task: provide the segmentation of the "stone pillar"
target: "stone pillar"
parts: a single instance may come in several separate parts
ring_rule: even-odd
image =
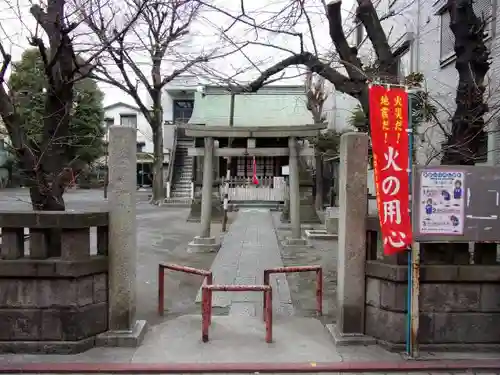
[[[194,176],[194,197],[191,203],[190,210],[187,220],[189,222],[201,222],[202,181],[203,177],[202,170],[203,172],[203,163],[204,157],[199,156],[195,157],[196,161],[193,172]],[[222,201],[214,193],[212,197],[211,222],[214,223],[218,223],[222,222],[223,214]],[[219,182],[214,180],[213,185],[214,188],[218,188]]]
[[[300,215],[300,207],[299,184],[299,173],[298,154],[296,138],[294,137],[289,137],[288,141],[289,145],[289,160],[290,202],[290,215],[292,234],[292,238],[301,238]]]
[[[341,135],[340,155],[339,188],[339,199],[340,203],[339,212],[338,241],[338,266],[337,289],[338,309],[336,326],[329,326],[337,343],[352,343],[367,344],[367,340],[374,340],[364,336],[365,284],[366,242],[366,202],[367,182],[368,150],[369,138],[367,134],[354,132]]]
[[[141,343],[146,331],[146,321],[135,321],[136,301],[136,289],[137,245],[136,222],[136,167],[137,163],[136,150],[136,129],[120,126],[113,126],[109,128],[110,138],[108,149],[109,153],[109,247],[109,331],[97,336],[96,344],[102,346],[136,346]]]
[[[214,184],[214,171],[213,167],[214,155],[214,139],[211,137],[205,137],[204,145],[203,172],[202,201],[201,199],[201,226],[200,235],[195,237],[193,241],[188,246],[188,251],[193,252],[208,252],[217,251],[220,247],[220,243],[217,242],[215,238],[211,236],[210,227],[212,216],[212,199]]]
[[[299,158],[297,141],[296,137],[289,137],[288,141],[289,151],[289,209],[291,225],[292,235],[284,241],[283,246],[303,246],[308,244],[301,234],[300,213],[300,196],[299,183],[300,179],[299,170]]]
[[[210,237],[211,202],[214,178],[213,165],[214,141],[212,137],[206,137],[204,146],[205,152],[203,167],[203,181],[202,192],[201,215],[201,230],[200,237],[204,237],[206,238]]]

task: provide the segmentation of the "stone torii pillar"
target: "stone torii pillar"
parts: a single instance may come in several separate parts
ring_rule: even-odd
[[[188,248],[188,252],[210,252],[217,251],[220,247],[220,243],[211,234],[212,199],[214,183],[214,171],[213,167],[214,155],[214,139],[211,137],[205,137],[204,142],[204,154],[202,195],[201,210],[201,222],[200,235],[195,237],[192,242],[189,243]]]
[[[98,335],[96,339],[96,346],[133,347],[141,344],[147,329],[147,321],[136,321],[136,276],[137,260],[136,207],[137,164],[136,147],[137,132],[135,128],[120,126],[111,126],[109,130],[110,134],[108,149],[109,160],[108,164],[109,174],[109,268],[108,276],[109,290],[108,332]]]
[[[289,157],[289,204],[290,218],[292,233],[291,237],[286,238],[283,242],[283,246],[307,246],[308,244],[301,234],[300,211],[300,186],[299,163],[299,157],[298,146],[296,137],[288,137]]]

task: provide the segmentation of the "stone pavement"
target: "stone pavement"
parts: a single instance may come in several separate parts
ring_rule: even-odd
[[[263,269],[283,266],[278,242],[274,228],[271,213],[268,209],[249,208],[239,210],[237,217],[230,227],[228,232],[225,236],[221,247],[211,267],[214,277],[214,284],[249,285],[258,285],[263,283]],[[215,292],[213,296],[213,302],[214,312],[218,308],[229,309],[229,316],[262,316],[262,293],[256,292]],[[279,315],[293,315],[293,308],[288,283],[285,274],[271,275],[271,285],[273,289],[273,311]],[[197,297],[197,302],[201,302],[201,289]]]
[[[261,293],[214,293],[215,305],[227,309],[230,316],[215,316],[209,334],[210,342],[201,343],[201,319],[198,306],[193,303],[201,280],[195,278],[175,279],[167,289],[167,293],[175,294],[176,303],[168,308],[172,316],[162,319],[156,316],[156,268],[159,261],[183,263],[189,259],[195,267],[205,268],[201,258],[209,254],[198,254],[194,257],[186,252],[186,245],[197,232],[198,225],[184,222],[189,210],[167,207],[156,207],[138,201],[138,242],[139,258],[137,287],[138,295],[138,316],[152,323],[143,344],[140,348],[97,348],[75,355],[0,355],[0,370],[3,365],[24,363],[95,364],[117,363],[200,364],[240,362],[269,363],[343,363],[365,361],[386,361],[404,363],[404,358],[399,353],[390,353],[377,346],[355,347],[336,347],[321,322],[317,319],[291,316],[293,312],[288,285],[285,275],[276,275],[273,280],[275,310],[282,314],[275,314],[273,330],[274,343],[268,345],[264,340],[264,324],[259,314],[261,310]],[[233,284],[262,283],[263,268],[283,266],[270,212],[266,210],[247,209],[240,211],[225,237],[223,244],[212,266],[215,276],[215,282]],[[81,191],[67,194],[68,207],[76,209],[105,203],[100,191]],[[455,359],[500,359],[499,353],[442,353],[432,354],[422,353],[422,358],[432,360]],[[27,193],[27,189],[0,194],[0,209],[18,209],[20,205],[26,205]],[[186,288],[190,282],[192,289]],[[421,373],[431,373],[421,369]]]

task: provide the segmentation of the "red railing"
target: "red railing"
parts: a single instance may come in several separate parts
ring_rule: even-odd
[[[210,271],[174,264],[159,264],[158,275],[158,314],[163,317],[164,313],[164,300],[165,278],[165,269],[191,274],[202,276],[204,277],[204,284],[213,284],[213,279],[212,272]]]
[[[323,277],[322,266],[299,266],[281,267],[266,269],[264,271],[264,285],[270,285],[270,274],[285,273],[312,272],[316,272],[316,292],[317,310],[318,316],[321,316],[323,311]],[[263,311],[266,312],[266,300],[264,297],[263,306]]]
[[[254,292],[263,292],[266,308],[264,308],[264,317],[266,329],[265,339],[267,343],[272,343],[272,289],[270,285],[208,285],[206,284],[202,286],[202,341],[208,343],[209,339],[208,333],[212,318],[212,294],[214,291],[229,292],[245,292],[249,291]]]

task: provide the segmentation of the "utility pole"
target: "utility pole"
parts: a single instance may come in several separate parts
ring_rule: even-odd
[[[414,41],[415,45],[415,52],[416,50],[415,57],[415,72],[419,73],[420,71],[420,33],[421,35],[420,30],[421,24],[420,26],[421,18],[421,0],[417,0],[417,17],[416,24],[417,22],[416,33],[416,40]]]
[[[108,149],[109,145],[108,136],[109,132],[109,128],[107,125],[106,129],[105,138],[105,170],[104,189],[104,199],[107,199],[108,188],[109,178],[108,156]]]
[[[231,157],[227,157],[227,164],[226,179],[224,189],[224,197],[223,204],[224,214],[222,224],[222,231],[225,232],[227,227],[228,215],[228,202],[229,186],[231,174]],[[230,105],[229,125],[231,128],[234,124],[234,117],[235,97],[235,93],[231,90]],[[228,148],[231,148],[232,143],[232,139],[228,137]]]

